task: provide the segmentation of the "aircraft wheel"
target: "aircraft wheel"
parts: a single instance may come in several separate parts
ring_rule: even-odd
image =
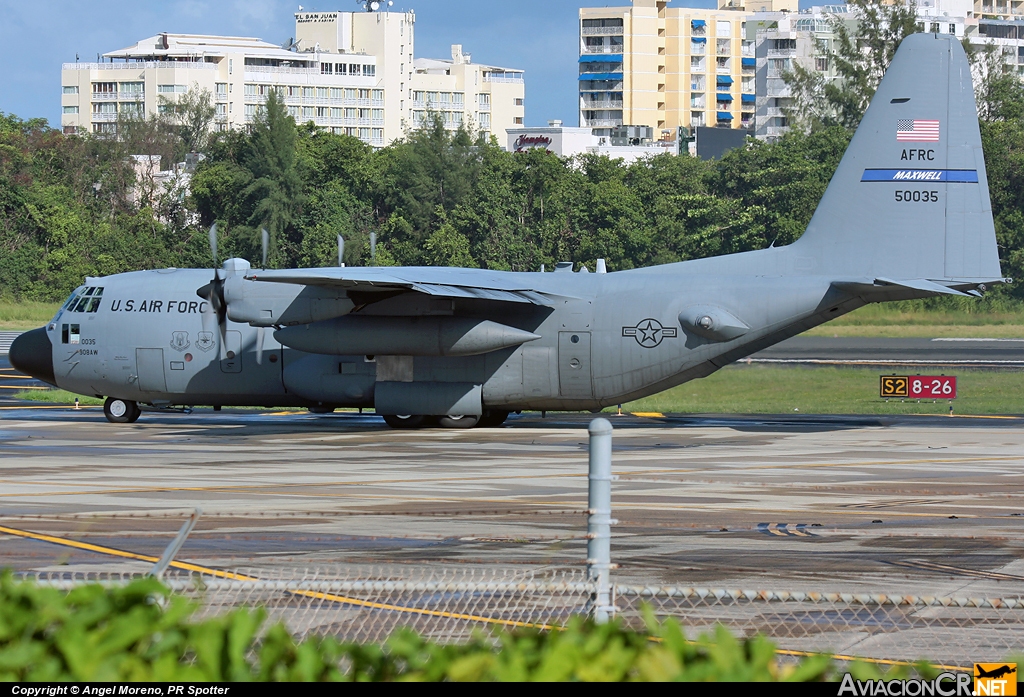
[[[327,405],[317,405],[319,406],[309,407],[308,409],[310,413],[317,414],[326,414],[335,412],[336,407],[331,406]]]
[[[495,428],[501,426],[509,416],[510,411],[498,410],[486,410],[477,425],[480,427],[491,428]]]
[[[427,417],[420,415],[395,415],[383,414],[383,418],[390,427],[397,429],[410,429],[417,428],[425,424]]]
[[[141,411],[136,402],[131,400],[125,400],[109,397],[104,401],[104,414],[108,421],[112,423],[135,423],[141,415]]]
[[[475,415],[446,415],[439,417],[437,422],[440,427],[445,428],[472,428],[478,425],[482,417]]]

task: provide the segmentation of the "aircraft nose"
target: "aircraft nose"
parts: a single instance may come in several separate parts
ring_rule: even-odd
[[[9,361],[16,370],[48,383],[56,385],[52,357],[52,346],[44,327],[21,334],[16,337],[9,350]]]

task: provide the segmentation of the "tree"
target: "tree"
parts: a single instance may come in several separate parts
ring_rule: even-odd
[[[830,20],[834,34],[833,49],[829,52],[824,44],[820,48],[834,64],[838,79],[827,79],[820,73],[798,64],[783,77],[791,88],[793,102],[787,111],[793,125],[805,131],[838,124],[852,131],[858,126],[882,78],[903,39],[918,30],[915,3],[887,3],[883,0],[849,0],[857,15],[856,27],[852,30],[839,16],[832,16]]]
[[[280,255],[293,258],[301,244],[301,237],[295,227],[301,210],[303,198],[303,183],[296,166],[296,125],[276,91],[271,91],[252,124],[252,133],[241,161],[251,176],[251,180],[240,194],[251,207],[247,223],[253,233],[251,237],[253,250],[259,247],[257,230],[266,226],[271,238],[271,252],[277,246],[285,246]]]

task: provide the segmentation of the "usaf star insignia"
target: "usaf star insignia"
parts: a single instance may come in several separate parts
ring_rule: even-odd
[[[666,328],[659,321],[655,319],[648,318],[640,321],[635,327],[622,327],[622,337],[634,337],[638,344],[644,348],[653,348],[658,346],[666,338],[674,338],[678,336],[678,330],[675,328]]]

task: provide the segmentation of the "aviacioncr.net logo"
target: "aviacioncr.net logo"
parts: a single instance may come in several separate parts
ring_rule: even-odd
[[[849,672],[844,675],[838,692],[838,696],[849,695],[855,697],[873,697],[877,696],[896,697],[966,697],[975,695],[971,688],[972,677],[965,673],[944,672],[933,680],[914,679],[892,680],[855,680]]]

